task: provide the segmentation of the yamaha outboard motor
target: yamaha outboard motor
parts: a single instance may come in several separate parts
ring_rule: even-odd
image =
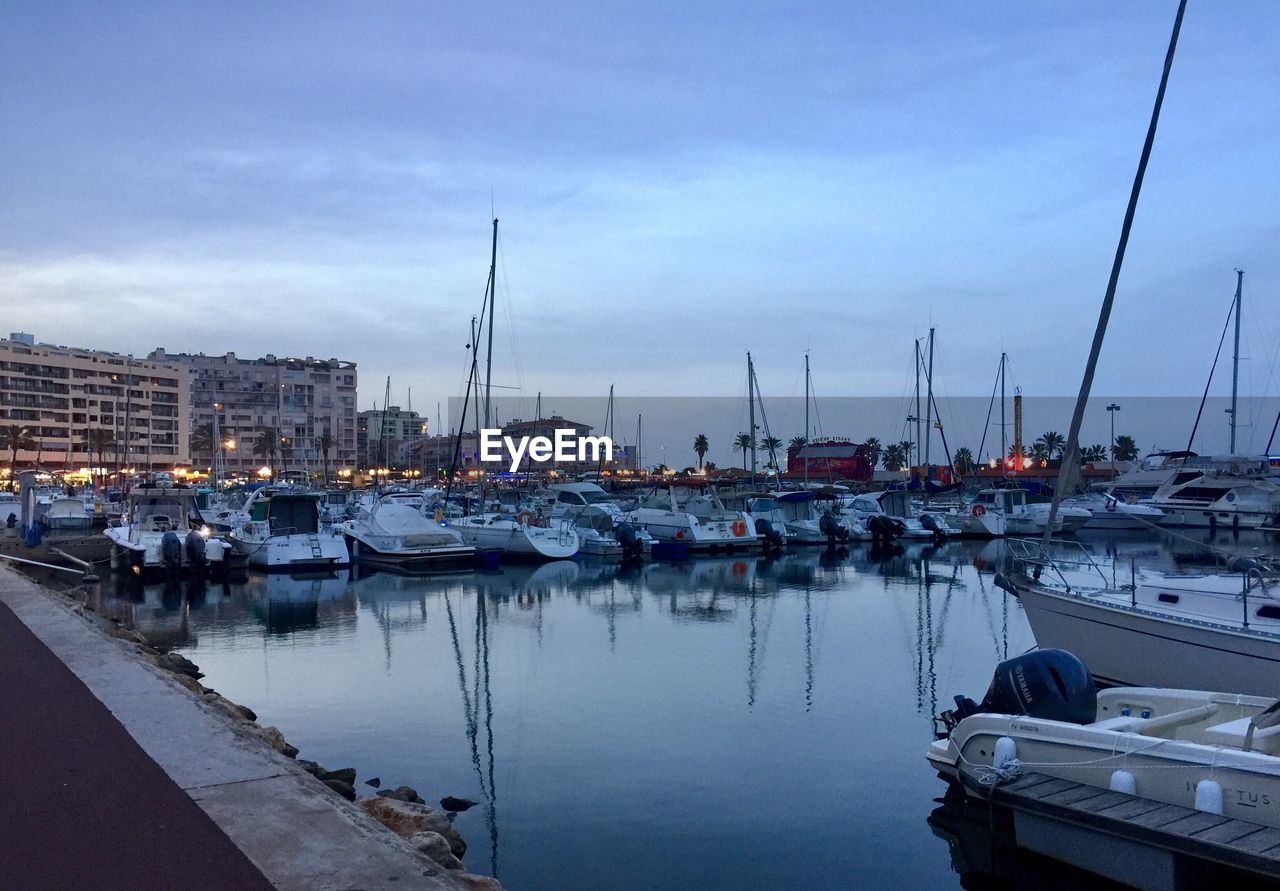
[[[820,531],[827,539],[830,544],[836,541],[844,542],[848,540],[849,534],[848,530],[830,513],[824,513],[820,519]]]
[[[947,533],[947,531],[935,515],[927,513],[922,513],[919,518],[922,526],[934,533],[935,537],[944,537]]]
[[[1033,717],[1083,725],[1095,722],[1097,713],[1097,691],[1093,680],[1084,664],[1071,653],[1058,649],[1034,650],[997,665],[992,683],[980,704],[962,696],[955,696],[956,708],[938,716],[947,734],[962,720],[970,715],[983,713]]]
[[[170,531],[164,534],[161,541],[161,558],[166,569],[170,571],[177,571],[182,566],[183,544],[176,532]]]
[[[770,520],[763,518],[755,520],[755,530],[758,534],[763,536],[764,545],[766,548],[777,549],[782,548],[785,543],[785,538],[781,532],[774,526]]]
[[[623,548],[624,556],[633,557],[640,555],[643,549],[642,544],[633,527],[629,522],[620,522],[615,525],[614,533],[616,538]]]
[[[874,542],[889,543],[902,534],[906,527],[886,515],[877,514],[868,518],[866,522],[867,529],[872,535]]]
[[[197,530],[190,530],[184,542],[184,551],[188,564],[194,568],[202,570],[207,567],[207,559],[205,539]]]

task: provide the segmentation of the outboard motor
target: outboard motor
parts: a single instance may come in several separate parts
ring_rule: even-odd
[[[763,536],[765,548],[780,549],[785,545],[785,538],[779,530],[775,528],[771,521],[765,518],[760,518],[755,521],[755,530],[758,534]]]
[[[161,541],[161,558],[166,569],[172,572],[176,572],[182,566],[183,544],[175,531],[169,531],[164,534]]]
[[[938,719],[946,730],[940,736],[947,736],[963,718],[980,713],[1024,716],[1084,725],[1095,722],[1097,713],[1097,692],[1093,679],[1082,662],[1071,653],[1058,649],[1033,651],[1000,663],[996,668],[992,682],[982,701],[978,704],[963,696],[955,696],[956,708],[945,712]]]
[[[826,536],[829,543],[833,543],[836,541],[844,542],[848,540],[849,534],[848,530],[830,513],[825,513],[821,516],[819,528],[821,533]]]
[[[614,533],[618,541],[622,546],[626,557],[637,557],[643,550],[642,544],[632,524],[628,522],[620,522],[615,525]]]
[[[207,567],[207,557],[205,539],[198,530],[190,530],[184,542],[184,551],[187,562],[191,567],[202,570]]]
[[[943,527],[941,522],[935,515],[927,513],[922,513],[919,518],[922,526],[934,533],[935,537],[945,537],[948,531]]]

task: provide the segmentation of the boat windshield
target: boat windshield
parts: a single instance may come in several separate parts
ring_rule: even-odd
[[[611,501],[609,494],[603,491],[585,491],[580,493],[587,504],[597,504]]]
[[[134,506],[131,523],[146,531],[180,531],[184,525],[184,510],[182,502],[176,499],[161,497],[150,497],[139,500]]]

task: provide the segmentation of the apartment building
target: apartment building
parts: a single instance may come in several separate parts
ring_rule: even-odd
[[[408,460],[408,448],[427,434],[427,424],[417,411],[403,409],[394,405],[384,410],[359,411],[357,418],[357,451],[360,457],[361,467],[368,468],[381,464],[401,466]]]
[[[0,341],[0,423],[25,427],[36,448],[17,452],[18,466],[39,466],[52,470],[82,470],[87,467],[130,467],[148,470],[170,470],[190,464],[189,446],[190,372],[181,364],[161,358],[138,359],[112,352],[37,343],[32,334],[15,333]]]
[[[220,451],[224,470],[249,477],[265,464],[274,464],[280,476],[318,473],[326,462],[331,473],[356,467],[356,363],[336,359],[282,358],[270,355],[254,359],[239,358],[233,351],[222,355],[168,353],[162,347],[149,354],[148,359],[176,364],[189,370],[191,377],[192,460],[198,469],[212,468],[216,451]],[[269,430],[279,439],[275,455],[266,454],[264,438]],[[332,444],[325,456],[322,437],[327,433]]]

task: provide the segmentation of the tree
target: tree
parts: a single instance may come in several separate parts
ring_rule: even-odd
[[[1037,458],[1048,461],[1062,458],[1066,443],[1065,438],[1060,434],[1054,431],[1047,431],[1033,445],[1034,452]]]
[[[36,445],[31,428],[23,425],[12,424],[0,428],[0,450],[10,451],[10,485],[16,487],[16,473],[17,453],[21,450],[32,450]]]
[[[1127,435],[1118,435],[1112,448],[1112,456],[1115,461],[1133,461],[1137,459],[1138,455],[1138,448],[1133,438]]]
[[[769,466],[774,466],[776,470],[775,459],[776,454],[782,447],[783,443],[780,438],[772,436],[767,436],[761,442],[761,446],[769,455]]]
[[[802,435],[797,435],[790,440],[788,444],[788,450],[797,450],[801,449],[808,444],[808,438]]]
[[[906,452],[902,443],[895,443],[884,448],[882,452],[882,457],[884,468],[890,471],[900,471],[906,462]]]
[[[321,454],[322,464],[325,484],[328,485],[329,481],[329,455],[334,448],[335,444],[334,437],[327,430],[317,438],[317,446]]]
[[[1086,463],[1106,461],[1107,447],[1101,444],[1095,444],[1085,449],[1082,454],[1082,463]]]
[[[96,456],[96,462],[90,462],[95,466],[105,466],[105,456],[108,451],[117,449],[118,445],[111,430],[104,428],[93,428],[87,431],[86,444],[91,456]]]
[[[743,469],[747,471],[747,455],[754,445],[754,439],[750,433],[739,433],[735,438],[733,442],[733,450],[742,452],[743,456]]]
[[[192,432],[190,439],[190,450],[195,453],[212,453],[216,448],[212,422],[197,426]]]
[[[966,447],[960,447],[956,451],[953,457],[953,464],[957,473],[961,475],[967,475],[973,472],[974,468],[974,459],[971,450]]]
[[[252,448],[254,455],[265,457],[273,478],[275,477],[275,459],[280,450],[280,435],[279,430],[273,427],[266,427],[254,441]]]
[[[708,461],[703,464],[703,470],[708,473],[713,472],[717,469],[717,465],[713,462]]]
[[[874,437],[870,437],[863,443],[868,453],[868,459],[870,463],[873,471],[884,453],[884,449],[879,440]]]
[[[705,434],[698,434],[693,443],[693,448],[698,458],[698,466],[701,470],[705,458],[705,454],[709,451],[709,441]]]
[[[899,469],[910,466],[912,462],[913,454],[915,447],[913,443],[909,441],[900,441],[898,445],[903,456],[902,463]]]

